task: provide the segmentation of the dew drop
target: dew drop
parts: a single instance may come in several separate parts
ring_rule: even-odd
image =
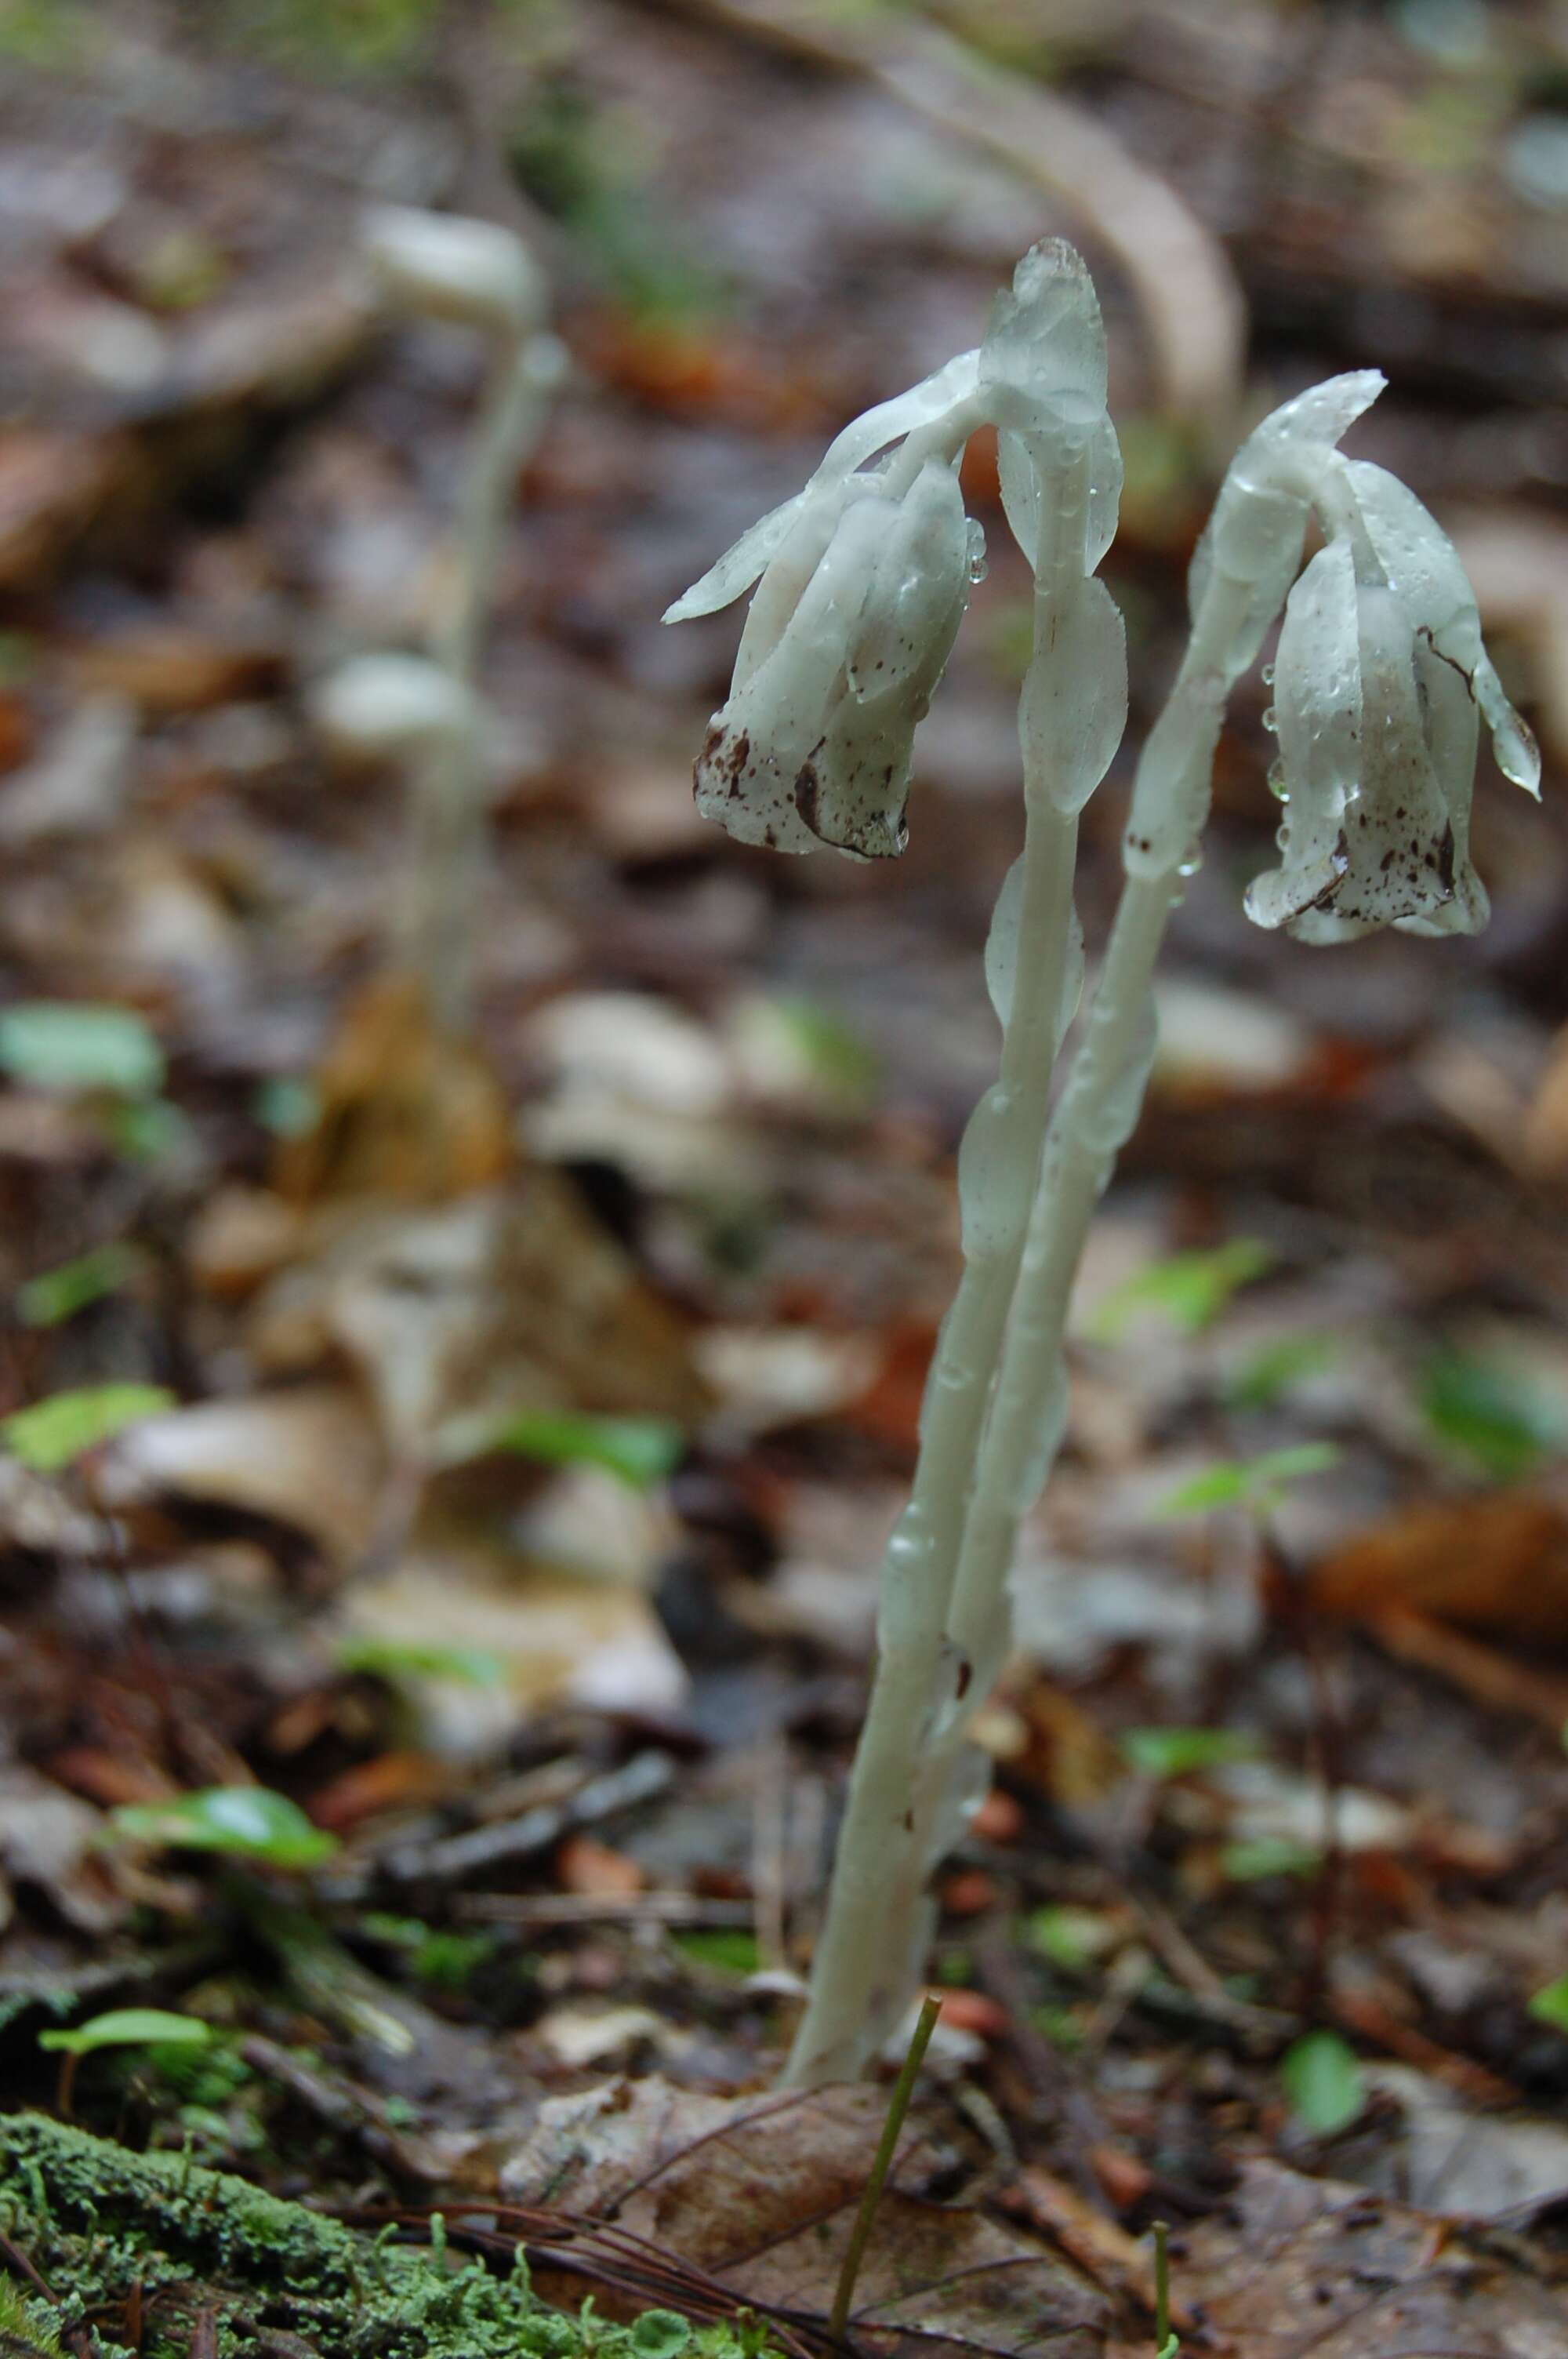
[[[977,585],[986,578],[988,568],[984,528],[979,521],[971,518],[967,523],[967,571],[968,582]]]
[[[1262,725],[1267,731],[1273,732],[1277,731],[1277,710],[1273,704],[1270,704],[1265,710],[1262,716]]]
[[[1275,666],[1271,662],[1262,667],[1260,677],[1265,687],[1272,687],[1276,675]]]
[[[1289,796],[1285,768],[1282,761],[1276,761],[1270,768],[1267,774],[1267,782],[1271,794],[1282,804],[1289,802]]]
[[[1189,846],[1176,868],[1176,875],[1184,879],[1193,877],[1202,866],[1202,853],[1200,844],[1195,840]]]

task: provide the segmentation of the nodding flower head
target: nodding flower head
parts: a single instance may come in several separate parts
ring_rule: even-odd
[[[1273,695],[1281,756],[1273,779],[1287,809],[1279,834],[1281,865],[1255,879],[1247,895],[1249,915],[1314,943],[1346,940],[1387,925],[1420,934],[1474,933],[1487,921],[1488,898],[1469,858],[1470,811],[1480,719],[1487,720],[1500,768],[1530,793],[1539,791],[1540,761],[1530,734],[1509,702],[1483,646],[1475,599],[1455,550],[1418,500],[1383,469],[1334,458],[1317,502],[1330,537],[1290,592],[1280,638]]]
[[[821,495],[804,512],[760,584],[743,636],[730,701],[711,726],[695,773],[698,808],[744,839],[797,852],[828,845],[865,858],[902,852],[914,734],[946,664],[968,599],[967,523],[951,467],[934,458],[898,496],[873,484],[841,499]]]
[[[791,853],[831,847],[861,859],[896,854],[903,849],[913,736],[947,659],[967,602],[971,552],[969,529],[952,462],[936,454],[911,471],[891,463],[880,473],[815,484],[791,506],[752,600],[726,705],[713,719],[695,772],[698,809],[741,840]],[[687,613],[703,589],[680,603]]]

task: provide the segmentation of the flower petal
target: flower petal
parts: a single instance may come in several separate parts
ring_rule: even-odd
[[[1354,560],[1347,541],[1332,541],[1314,557],[1289,594],[1279,642],[1274,692],[1286,804],[1277,840],[1282,857],[1281,866],[1254,879],[1246,895],[1247,914],[1266,929],[1294,924],[1310,911],[1329,906],[1350,867],[1345,810],[1357,793],[1360,754],[1362,699]]]
[[[864,412],[839,432],[803,491],[757,521],[663,614],[664,622],[676,623],[715,612],[732,603],[757,581],[785,541],[806,504],[826,488],[848,486],[856,471],[885,447],[920,426],[933,423],[973,397],[978,380],[979,353],[972,351],[957,356],[908,390]]]
[[[1498,763],[1506,777],[1539,799],[1541,759],[1533,737],[1509,701],[1485,648],[1475,595],[1456,549],[1420,500],[1398,478],[1368,462],[1340,462],[1379,565],[1438,655],[1459,668],[1489,729]]]

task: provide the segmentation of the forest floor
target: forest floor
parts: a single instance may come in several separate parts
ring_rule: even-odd
[[[1548,765],[1541,811],[1483,772],[1475,842],[1496,916],[1478,940],[1308,951],[1248,927],[1240,886],[1271,858],[1265,687],[1244,686],[1220,751],[1214,832],[1173,926],[1151,1103],[1094,1229],[1076,1303],[1067,1442],[1019,1563],[1017,1654],[973,1725],[994,1783],[939,1883],[938,2028],[856,2295],[858,2349],[1144,2359],[1155,2350],[1152,2223],[1166,2222],[1181,2349],[1251,2359],[1563,2359],[1568,2351],[1568,817],[1551,786],[1568,756],[1563,42],[1532,11],[1106,5],[875,13],[646,6],[422,8],[11,4],[0,32],[0,2351],[395,2358],[570,2347],[514,2272],[635,2359],[773,2341],[817,2354],[887,2087],[771,2093],[797,2008],[871,1659],[876,1557],[910,1473],[922,1375],[957,1266],[953,1150],[997,1052],[979,951],[1020,827],[1013,708],[1029,607],[983,452],[966,470],[992,558],[920,746],[909,852],[895,867],[753,855],[697,820],[688,767],[733,653],[734,616],[665,632],[660,613],[744,524],[796,486],[840,421],[973,341],[1015,255],[1047,229],[1081,240],[1103,288],[1128,487],[1107,579],[1127,616],[1134,690],[1129,745],[1086,818],[1079,897],[1092,965],[1113,899],[1128,764],[1181,648],[1184,564],[1236,433],[1312,375],[1379,363],[1393,381],[1356,449],[1399,469],[1454,528]],[[311,721],[311,685],[361,648],[420,643],[449,581],[446,530],[482,363],[463,331],[388,323],[358,253],[362,207],[384,200],[511,217],[552,271],[572,375],[518,489],[486,663],[494,842],[473,894],[473,1037],[438,1038],[395,958],[408,856],[394,775],[332,761]],[[1140,162],[1170,269],[1119,268],[1115,173],[1065,179],[1085,128]],[[1231,300],[1252,321],[1244,379],[1213,325]],[[952,60],[968,39],[1006,96],[979,103]]]

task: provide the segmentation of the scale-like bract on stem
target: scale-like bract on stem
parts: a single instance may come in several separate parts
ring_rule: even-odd
[[[804,2013],[784,2076],[797,2086],[855,2074],[896,2027],[918,1981],[934,1918],[929,1877],[982,1791],[989,1770],[965,1735],[1011,1645],[1010,1577],[1020,1521],[1040,1495],[1067,1420],[1065,1320],[1092,1211],[1139,1116],[1156,1040],[1152,976],[1168,917],[1196,859],[1227,696],[1285,609],[1278,661],[1281,865],[1251,886],[1249,913],[1311,940],[1332,940],[1387,923],[1436,934],[1484,923],[1487,898],[1469,860],[1469,809],[1479,719],[1486,719],[1504,773],[1533,790],[1539,764],[1483,647],[1474,599],[1452,547],[1402,484],[1336,449],[1384,382],[1368,370],[1314,386],[1267,417],[1236,455],[1190,569],[1190,646],[1139,760],[1122,853],[1126,879],[1093,999],[1054,1104],[1052,1071],[1077,1008],[1084,958],[1072,901],[1078,812],[1109,767],[1126,722],[1126,654],[1119,614],[1095,571],[1114,533],[1122,465],[1106,405],[1106,342],[1091,281],[1073,250],[1049,240],[1024,256],[979,348],[844,429],[801,495],[762,520],[668,613],[672,621],[714,611],[758,582],[730,691],[696,766],[698,805],[743,841],[868,855],[902,850],[912,740],[960,625],[978,529],[962,516],[957,462],[977,426],[996,427],[1003,511],[1034,575],[1034,644],[1020,701],[1025,843],[1000,892],[986,951],[986,983],[1003,1031],[1000,1077],[977,1104],[957,1156],[964,1272],[932,1357],[911,1497],[887,1542],[879,1582],[878,1660]],[[1314,516],[1326,544],[1301,571]]]

